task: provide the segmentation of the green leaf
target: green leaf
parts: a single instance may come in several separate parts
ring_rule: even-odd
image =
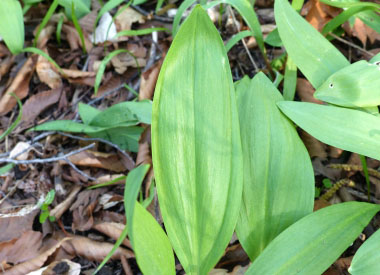
[[[76,14],[77,9],[75,7],[75,3],[76,2],[72,1],[71,10],[71,18],[75,28],[80,38],[82,46],[83,54],[86,54],[87,52],[83,33],[77,17]],[[80,3],[80,1],[76,1],[79,3]]]
[[[252,36],[252,35],[251,31],[245,30],[246,31],[242,31],[232,36],[228,41],[225,46],[227,52],[235,45],[241,40],[246,37]]]
[[[276,238],[252,264],[246,273],[247,275],[260,274],[281,274],[320,275],[349,247],[376,213],[380,210],[380,206],[372,204],[356,202],[348,202],[327,207],[317,211],[303,218],[291,226]]]
[[[79,19],[89,13],[90,13],[90,10],[91,0],[59,0],[59,4],[65,8],[65,13],[67,17],[71,20],[72,20],[71,13],[72,3],[75,3],[75,14],[78,19]]]
[[[21,52],[24,46],[24,25],[23,14],[21,6],[18,0],[0,0],[0,35],[3,39],[8,48],[13,54],[17,54]]]
[[[29,47],[22,49],[22,52],[31,52],[31,53],[40,55],[46,59],[53,65],[55,66],[60,73],[64,75],[64,74],[61,68],[60,67],[48,54],[41,50],[37,48],[33,47]]]
[[[314,97],[332,104],[347,107],[370,107],[380,105],[380,64],[378,65],[362,60],[349,65],[333,74],[318,88],[314,94]]]
[[[264,41],[266,43],[274,47],[281,47],[283,44],[280,37],[278,30],[278,28],[276,28],[268,34]]]
[[[95,126],[105,127],[110,126],[114,126],[122,123],[135,122],[140,122],[148,124],[151,124],[152,110],[152,101],[148,100],[136,102],[131,101],[119,103],[114,105],[100,113],[93,118],[89,124]]]
[[[37,42],[40,34],[42,30],[46,25],[55,11],[58,5],[59,0],[54,0],[52,4],[50,6],[47,12],[42,21],[38,27],[38,28],[33,44],[34,48],[35,47],[37,46]]]
[[[44,203],[47,205],[49,205],[53,202],[55,195],[55,190],[53,189],[51,189],[46,196]]]
[[[373,275],[378,273],[380,269],[380,255],[379,251],[380,243],[380,230],[377,230],[371,237],[362,244],[354,256],[349,269],[347,270],[353,275]]]
[[[116,34],[116,38],[122,36],[138,36],[143,35],[150,34],[154,32],[161,31],[168,31],[168,29],[164,28],[145,28],[147,29],[133,30],[125,30],[121,31]]]
[[[301,218],[312,212],[314,203],[314,175],[309,155],[291,122],[278,110],[276,103],[284,100],[280,93],[263,73],[259,73],[253,78],[248,89],[243,86],[237,85],[237,95],[244,163],[244,176],[243,199],[240,215],[236,228],[237,234],[241,243],[251,260],[255,259],[270,242],[280,233],[289,226]]]
[[[331,106],[326,106],[317,104],[302,102],[295,102],[285,101],[277,104],[283,113],[296,123],[299,126],[314,137],[327,144],[346,150],[380,160],[380,118],[362,111]]]
[[[173,251],[167,236],[154,218],[140,203],[136,202],[133,215],[132,231],[129,234],[138,264],[143,274],[150,275],[163,274],[168,275],[175,274],[175,264]]]
[[[23,110],[21,100],[13,93],[10,94],[17,100],[17,102],[19,109],[20,109],[16,119],[9,127],[9,128],[0,135],[0,141],[12,132],[15,127],[16,129],[16,127],[19,123],[21,121],[22,115]]]
[[[0,168],[0,175],[2,175],[6,173],[14,167],[15,165],[11,163],[5,165],[1,167]]]
[[[285,69],[284,84],[283,91],[284,99],[287,100],[294,100],[295,92],[296,92],[297,78],[297,67],[296,65],[289,56],[288,56]]]
[[[281,39],[289,55],[293,61],[315,88],[317,88],[333,73],[349,65],[349,63],[345,57],[325,38],[305,20],[291,7],[287,0],[275,0],[275,17]]]
[[[116,251],[123,241],[127,236],[128,231],[129,223],[132,219],[128,219],[129,211],[127,214],[127,209],[129,210],[133,209],[139,190],[144,179],[149,169],[150,165],[149,164],[145,164],[137,167],[130,171],[127,176],[125,185],[124,194],[124,204],[125,212],[128,224],[124,228],[118,239],[113,247],[101,263],[97,268],[94,273],[95,274],[103,267]]]
[[[242,157],[238,116],[231,72],[223,43],[218,32],[205,11],[200,6],[196,6],[179,31],[174,40],[164,62],[157,82],[153,106],[152,133],[152,152],[159,200],[163,218],[169,238],[178,257],[187,274],[206,274],[217,262],[222,255],[233,233],[241,203],[242,187]]]
[[[49,211],[41,211],[39,218],[39,222],[42,224],[44,223],[49,216]]]
[[[79,103],[78,107],[78,111],[81,118],[84,123],[85,124],[89,125],[91,121],[92,121],[94,117],[102,113],[103,112],[89,105],[81,103]]]

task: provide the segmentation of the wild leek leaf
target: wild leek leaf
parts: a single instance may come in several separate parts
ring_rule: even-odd
[[[13,54],[17,54],[21,52],[24,46],[24,25],[23,14],[21,6],[19,1],[15,0],[0,0],[0,35],[3,39],[8,48]]]
[[[275,239],[252,264],[246,273],[247,275],[260,274],[289,274],[312,275],[320,275],[343,253],[345,249],[351,245],[371,219],[380,209],[379,205],[357,202],[348,202],[330,206],[317,211],[303,218],[288,228]]]
[[[152,133],[152,152],[159,200],[165,227],[176,254],[187,274],[207,274],[222,255],[233,233],[240,208],[242,192],[242,157],[239,124],[231,72],[223,43],[217,30],[202,7],[196,6],[190,15],[182,25],[173,42],[164,62],[157,82],[153,106]]]
[[[277,104],[284,114],[300,127],[313,136],[326,144],[373,158],[380,160],[380,118],[362,111],[331,106],[326,106],[317,104],[302,102],[295,102],[285,101]]]
[[[346,107],[368,107],[380,105],[380,64],[370,63],[364,60],[361,60],[350,65],[338,71],[330,76],[316,91],[314,95],[317,99],[333,104]]]
[[[293,223],[312,212],[314,201],[314,175],[309,155],[291,122],[278,110],[276,103],[284,100],[281,94],[263,73],[259,73],[252,80],[248,89],[238,83],[237,90],[237,95],[244,163],[244,175],[243,200],[239,218],[236,229],[240,242],[252,261],[255,259],[276,236]]]
[[[380,253],[378,253],[380,245],[380,230],[377,230],[371,237],[362,244],[354,256],[350,267],[348,270],[350,274],[355,275],[370,275],[377,274],[380,269]]]
[[[293,61],[314,87],[317,88],[333,73],[349,65],[349,63],[345,57],[325,38],[295,11],[288,2],[287,0],[275,0],[275,17],[281,39],[289,55]]]

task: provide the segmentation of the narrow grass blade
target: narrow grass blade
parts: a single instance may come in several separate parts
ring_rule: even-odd
[[[71,15],[74,26],[77,31],[81,41],[83,53],[86,54],[87,52],[85,43],[84,38],[83,32],[78,21],[77,17],[75,13],[75,6],[74,1],[72,1],[71,10]]]
[[[295,123],[314,137],[327,144],[333,146],[380,160],[380,118],[365,112],[356,110],[343,108],[332,106],[326,106],[317,104],[302,102],[295,102],[287,101],[285,102],[279,102],[278,105],[282,112],[287,116]]]
[[[297,78],[297,68],[296,64],[292,61],[291,57],[288,56],[285,69],[284,81],[284,85],[283,90],[284,99],[290,101],[294,100],[295,92],[296,92]]]
[[[64,21],[64,17],[65,16],[61,15],[57,24],[56,34],[56,38],[59,45],[61,45],[61,36],[62,26]]]
[[[27,47],[22,50],[22,52],[28,52],[40,55],[44,57],[46,59],[53,65],[54,65],[61,74],[64,75],[64,73],[60,67],[48,54],[41,50],[37,48],[31,47]]]
[[[329,0],[319,0],[322,2],[331,6],[337,7],[340,8],[344,8],[357,7],[361,6],[362,7],[366,6],[367,7],[371,7],[375,9],[380,10],[380,5],[375,3],[369,2],[362,2],[355,0],[351,0],[347,1],[343,0],[344,1],[338,0],[339,1]]]
[[[246,273],[247,275],[262,274],[288,274],[311,275],[320,275],[349,247],[376,213],[380,210],[380,206],[372,204],[356,202],[348,202],[327,207],[317,211],[305,217],[291,226],[276,238],[252,264]]]
[[[247,30],[246,31],[242,31],[236,34],[230,38],[225,46],[227,52],[236,44],[241,40],[246,37],[252,36],[252,32]]]
[[[13,54],[17,54],[21,52],[24,46],[24,25],[23,14],[21,6],[19,1],[15,0],[0,0],[0,35],[3,39],[8,48]]]
[[[322,32],[323,35],[327,35],[330,31],[331,32],[345,22],[349,20],[350,17],[360,12],[367,10],[374,9],[373,7],[360,6],[358,7],[352,7],[345,10],[326,24],[323,29]]]
[[[149,28],[137,30],[125,30],[121,31],[116,34],[116,37],[125,36],[138,36],[143,35],[150,34],[154,32],[161,31],[168,31],[168,29],[164,28],[160,28],[156,27],[158,28]]]
[[[13,93],[10,94],[17,100],[18,108],[19,106],[19,111],[18,115],[16,119],[10,126],[7,130],[0,135],[0,141],[12,132],[14,128],[18,125],[22,117],[23,107],[22,109],[22,104],[19,98]]]
[[[177,34],[162,66],[156,87],[153,105],[152,134],[152,150],[159,202],[168,236],[179,259],[187,274],[207,274],[222,255],[233,233],[240,208],[242,191],[242,157],[239,124],[231,72],[223,43],[217,30],[202,7],[196,6]]]
[[[293,9],[290,5],[287,0],[275,0],[275,17],[281,39],[289,55],[297,66],[316,89],[333,73],[349,65],[349,63],[345,57],[328,41]]]
[[[275,103],[283,101],[281,94],[263,73],[259,73],[253,79],[248,88],[237,86],[237,97],[243,153],[244,167],[244,176],[243,199],[240,215],[236,229],[240,242],[252,261],[255,259],[275,237],[292,224],[301,218],[312,212],[314,201],[314,175],[309,155],[291,122],[278,109]]]
[[[348,270],[350,274],[355,275],[373,275],[378,273],[380,269],[380,255],[379,251],[380,243],[380,230],[377,230],[369,239],[364,242],[357,251],[352,260],[350,268]]]
[[[39,26],[34,40],[33,45],[35,47],[37,46],[37,42],[40,34],[42,30],[46,25],[55,11],[59,3],[59,0],[54,0],[52,4],[50,6],[45,16]]]
[[[75,3],[75,14],[78,19],[91,12],[89,6],[90,8],[91,1],[89,0],[59,0],[59,4],[65,8],[65,13],[67,17],[71,20],[72,20],[71,15],[72,3],[76,2]]]

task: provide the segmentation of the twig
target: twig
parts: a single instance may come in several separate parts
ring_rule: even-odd
[[[252,56],[251,53],[250,53],[246,43],[243,38],[242,40],[241,40],[249,58],[255,69],[255,71],[256,73],[259,69]],[[228,5],[228,10],[231,15],[237,32],[239,32],[237,21],[233,11],[231,7],[229,6]]]
[[[78,149],[62,156],[53,157],[49,158],[41,159],[21,160],[17,160],[9,158],[0,158],[0,163],[12,163],[17,165],[22,164],[26,165],[29,164],[40,164],[44,163],[55,162],[60,160],[64,160],[67,161],[67,158],[71,156],[92,148],[96,145],[93,143],[89,145]]]
[[[143,71],[145,72],[146,71],[154,64],[156,57],[156,51],[157,47],[156,45],[158,38],[158,36],[157,32],[153,32],[152,35],[152,42],[150,50],[149,58]]]
[[[346,40],[330,32],[329,35],[333,37],[339,41],[348,45],[349,45],[349,46],[354,48],[371,56],[372,56],[376,55],[358,46],[353,43]]]
[[[75,139],[79,140],[88,141],[96,141],[104,143],[114,148],[122,154],[126,158],[134,163],[133,159],[123,150],[117,145],[107,140],[100,138],[88,138],[76,136],[69,134],[61,132],[57,132],[58,134]]]
[[[331,164],[327,166],[328,168],[339,169],[349,172],[352,171],[357,172],[357,171],[361,172],[363,171],[363,167],[359,165],[341,164]],[[373,176],[379,179],[380,179],[380,172],[374,169],[370,168],[368,168],[368,171],[369,175]]]
[[[152,16],[154,20],[160,21],[166,23],[172,23],[173,21],[173,19],[168,17],[164,17],[155,15],[153,15],[150,13],[141,8],[142,7],[132,5],[131,7],[135,10],[144,15],[145,16]]]

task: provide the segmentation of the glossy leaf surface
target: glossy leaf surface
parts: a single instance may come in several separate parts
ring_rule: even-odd
[[[357,251],[352,260],[351,266],[348,271],[353,275],[373,275],[379,273],[380,267],[380,255],[379,251],[380,245],[380,230],[377,230],[369,239],[364,242]]]
[[[279,102],[278,105],[282,112],[292,120],[300,127],[310,134],[324,143],[346,150],[360,154],[380,160],[380,118],[362,111],[331,106],[326,106],[317,104],[302,102],[293,102],[288,101],[284,102]]]
[[[314,97],[323,101],[336,105],[347,107],[371,107],[380,105],[380,64],[378,65],[362,60],[350,65],[340,70],[332,75],[318,88],[314,94]]]
[[[231,237],[236,224],[241,203],[242,181],[242,156],[238,116],[231,72],[223,43],[216,29],[204,9],[197,5],[181,27],[175,38],[163,64],[156,87],[153,105],[152,134],[152,153],[159,200],[163,218],[169,238],[178,257],[187,274],[206,274],[217,262],[222,255]]]
[[[251,265],[246,274],[248,275],[265,274],[289,274],[312,275],[320,275],[349,247],[376,213],[380,210],[380,206],[372,204],[356,202],[349,202],[330,206],[317,211],[303,218],[291,226],[278,236]]]
[[[286,228],[301,218],[312,212],[314,201],[314,176],[310,158],[306,149],[298,135],[293,125],[277,108],[276,103],[284,100],[282,96],[272,83],[263,73],[259,73],[253,79],[247,89],[244,84],[237,86],[237,95],[244,163],[244,179],[242,208],[236,229],[240,242],[251,259],[255,259],[272,240]]]
[[[275,17],[281,39],[290,57],[301,71],[315,88],[317,88],[333,73],[349,65],[349,63],[345,57],[324,37],[296,12],[286,0],[275,0]]]

